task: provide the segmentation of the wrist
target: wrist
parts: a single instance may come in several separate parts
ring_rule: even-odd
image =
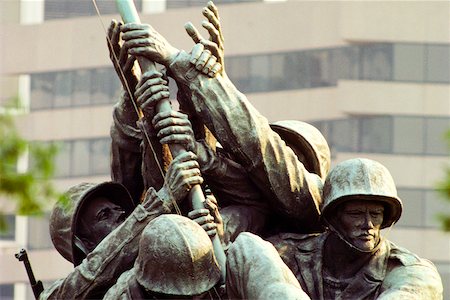
[[[175,48],[176,47],[171,47],[167,50],[167,54],[162,64],[167,67],[169,67],[174,61],[181,51]]]
[[[166,211],[171,212],[173,207],[173,200],[174,202],[171,192],[164,186],[157,192],[157,196],[162,203],[163,206]]]

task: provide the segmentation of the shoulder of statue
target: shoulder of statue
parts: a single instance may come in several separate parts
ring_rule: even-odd
[[[318,233],[310,234],[286,233],[281,233],[271,237],[267,239],[269,241],[277,248],[288,246],[305,248],[303,247],[310,248],[315,246],[313,245],[319,244],[322,239],[323,241],[325,234]]]
[[[393,243],[389,241],[385,242],[389,243],[390,249],[389,260],[395,260],[399,262],[404,266],[409,266],[422,263],[423,260],[415,254],[405,248],[398,246]]]

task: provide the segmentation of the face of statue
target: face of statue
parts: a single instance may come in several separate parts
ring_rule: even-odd
[[[79,224],[81,225],[80,231],[86,246],[91,251],[111,232],[121,224],[125,220],[126,216],[125,210],[123,208],[104,197],[97,197],[88,200],[83,207],[80,216]]]
[[[359,249],[365,251],[371,251],[376,247],[380,239],[380,230],[383,220],[384,207],[383,204],[376,202],[372,202],[361,200],[354,200],[342,204],[338,214],[337,228],[346,240]]]

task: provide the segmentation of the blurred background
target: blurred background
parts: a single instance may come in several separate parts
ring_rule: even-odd
[[[379,161],[391,171],[404,204],[403,216],[395,227],[384,234],[397,244],[433,261],[440,273],[444,284],[444,299],[450,299],[450,234],[444,232],[437,216],[441,212],[450,215],[450,206],[436,190],[437,184],[445,178],[445,169],[449,164],[449,149],[443,134],[450,128],[450,1],[253,1],[223,0],[217,1],[225,38],[226,70],[233,82],[270,121],[294,119],[310,122],[321,130],[331,147],[333,165],[348,158],[365,157]],[[97,0],[101,15],[100,21],[90,0],[1,0],[0,5],[0,98],[0,106],[17,97],[21,103],[15,121],[19,132],[28,141],[60,144],[53,183],[61,191],[80,182],[101,182],[109,179],[109,127],[112,121],[112,106],[118,100],[120,85],[110,61],[101,20],[108,26],[112,18],[119,19],[114,1]],[[23,266],[13,257],[19,248],[26,247],[36,275],[47,286],[57,279],[65,276],[73,267],[54,250],[48,231],[48,207],[43,217],[16,216],[16,205],[5,196],[0,196],[0,208],[8,225],[7,230],[0,233],[0,299],[33,299]],[[191,21],[200,29],[202,17],[201,10],[207,1],[181,0],[134,0],[143,22],[149,23],[175,46],[189,51],[193,45],[183,28],[184,22]]]

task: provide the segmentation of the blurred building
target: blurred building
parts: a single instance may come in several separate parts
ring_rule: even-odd
[[[311,122],[323,132],[332,149],[333,163],[357,156],[375,159],[386,165],[393,175],[404,204],[404,213],[399,223],[389,232],[385,232],[388,238],[435,263],[443,279],[446,299],[450,299],[450,234],[441,232],[437,214],[450,212],[450,208],[435,191],[436,183],[443,178],[445,166],[449,164],[449,150],[444,140],[444,132],[450,128],[450,3],[445,1],[250,1],[218,1],[225,38],[227,72],[237,86],[270,121],[296,119]],[[109,179],[109,128],[113,103],[117,102],[120,84],[110,63],[101,22],[91,2],[86,0],[18,0],[0,2],[2,44],[0,48],[1,104],[17,95],[28,109],[28,113],[19,119],[18,124],[23,135],[31,141],[59,142],[63,147],[57,158],[56,185],[62,190],[81,181],[101,182]],[[47,284],[66,275],[72,268],[53,248],[49,237],[47,220],[14,216],[14,208],[4,199],[0,199],[0,207],[7,215],[9,231],[0,235],[0,299],[29,299],[33,297],[23,267],[12,256],[20,247],[27,247],[37,278]],[[149,22],[176,47],[189,50],[193,45],[183,30],[184,22],[191,21],[201,29],[201,7],[207,1],[181,0],[135,0],[143,22]],[[117,18],[114,2],[97,0],[104,24],[108,25],[112,17]]]

